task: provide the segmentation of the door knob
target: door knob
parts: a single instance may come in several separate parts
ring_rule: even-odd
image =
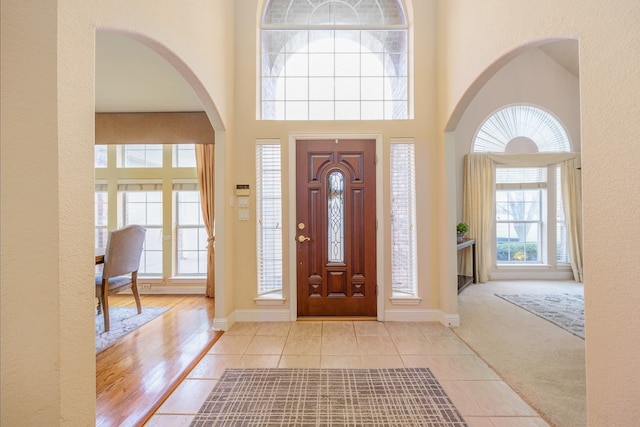
[[[306,236],[300,235],[299,235],[297,239],[298,239],[298,242],[303,242],[311,240],[311,238]]]

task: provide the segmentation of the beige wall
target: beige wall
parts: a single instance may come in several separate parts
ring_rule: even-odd
[[[539,1],[509,0],[422,0],[413,2],[415,99],[415,120],[396,122],[259,122],[255,120],[255,49],[258,0],[208,0],[177,2],[171,0],[105,1],[77,0],[40,1],[2,0],[1,140],[0,287],[2,425],[93,425],[95,412],[92,288],[86,286],[92,275],[93,87],[94,27],[131,31],[173,63],[194,87],[216,132],[218,178],[217,211],[217,316],[226,317],[237,308],[251,308],[255,286],[254,227],[237,221],[228,201],[235,183],[255,183],[254,144],[257,138],[280,138],[286,158],[289,133],[354,133],[381,134],[385,151],[392,137],[413,137],[417,143],[420,289],[426,298],[423,305],[455,313],[455,291],[449,291],[454,268],[453,226],[455,222],[455,140],[444,129],[453,131],[472,96],[488,78],[485,70],[499,67],[500,58],[524,46],[551,37],[576,37],[580,40],[585,249],[588,414],[590,426],[631,425],[639,418],[640,377],[637,373],[640,319],[637,315],[640,296],[633,281],[640,271],[637,218],[640,196],[632,185],[639,180],[640,82],[637,76],[640,4],[633,0],[602,2],[594,0]]]
[[[94,2],[89,0],[31,1],[3,0],[1,6],[1,169],[0,247],[2,251],[1,268],[1,343],[0,425],[58,425],[85,426],[95,424],[95,359],[93,317],[92,257],[93,237],[94,57],[95,27],[136,32],[141,39],[168,59],[194,87],[220,139],[221,152],[232,127],[233,89],[233,3],[225,0],[183,2],[177,3],[171,0]],[[221,276],[232,270],[221,267]],[[175,19],[177,7],[181,15]]]
[[[640,81],[638,75],[640,27],[636,25],[640,16],[640,3],[630,0],[613,2],[585,1],[498,1],[453,0],[439,3],[439,18],[447,24],[442,28],[439,47],[442,53],[441,70],[448,73],[441,77],[440,125],[448,128],[454,131],[469,99],[483,84],[483,71],[491,69],[500,58],[531,43],[553,37],[576,37],[580,44],[580,77],[583,186],[585,293],[588,421],[590,426],[634,425],[639,417],[640,377],[638,370],[640,335],[636,332],[640,326],[638,311],[640,293],[631,278],[640,274],[638,238],[640,233],[636,218],[640,202],[640,195],[635,188],[640,173],[636,165],[640,160],[640,103]]]
[[[282,143],[284,216],[283,223],[290,224],[289,210],[294,196],[294,189],[288,188],[290,170],[289,166],[290,134],[336,135],[355,134],[381,135],[383,148],[382,164],[387,177],[389,142],[391,138],[407,137],[416,139],[416,155],[420,160],[417,170],[418,196],[417,213],[421,223],[418,228],[419,254],[419,293],[423,300],[415,309],[421,310],[442,308],[440,299],[441,275],[440,261],[444,256],[440,243],[444,236],[440,234],[443,215],[438,191],[433,191],[443,172],[443,153],[437,142],[435,84],[436,2],[432,0],[416,2],[413,6],[414,32],[414,98],[415,119],[403,121],[322,121],[302,122],[256,121],[256,52],[260,14],[256,12],[262,3],[258,0],[236,0],[236,106],[235,111],[236,131],[234,167],[236,180],[230,184],[249,184],[255,189],[256,172],[255,163],[255,145],[257,139],[277,139]],[[229,220],[235,227],[235,307],[239,310],[280,310],[295,307],[295,301],[290,301],[289,292],[291,284],[288,279],[292,266],[288,261],[290,252],[295,250],[295,230],[285,227],[284,234],[285,281],[283,293],[287,300],[284,306],[268,308],[256,306],[254,300],[257,290],[255,252],[256,237],[255,216],[255,191],[251,192],[251,221],[237,221],[235,212]],[[384,280],[385,294],[390,297],[390,264],[387,251],[387,258],[378,262],[387,264]],[[387,202],[384,211],[377,214],[386,231],[390,229],[390,210]],[[377,244],[390,248],[389,232]],[[384,198],[388,200],[388,178],[384,182]],[[454,306],[445,308],[451,313],[456,312]],[[385,308],[393,308],[386,297]]]

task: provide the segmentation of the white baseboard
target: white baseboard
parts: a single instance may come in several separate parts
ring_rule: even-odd
[[[539,271],[519,271],[511,269],[504,269],[500,270],[493,270],[491,273],[491,281],[518,280],[573,280],[573,274],[571,270],[561,270]]]
[[[404,309],[400,310],[394,309],[385,310],[384,317],[385,321],[421,322],[439,322],[447,327],[456,327],[460,325],[460,319],[458,314],[448,314],[444,313],[440,310],[434,309],[420,309],[410,310]]]
[[[214,318],[213,323],[213,328],[216,330],[228,331],[236,322],[290,322],[290,314],[289,310],[271,310],[249,309],[245,309],[243,310],[235,310],[227,318]]]
[[[146,288],[140,285],[138,287],[140,294],[164,294],[187,295],[185,294],[194,295],[205,295],[205,287],[202,285],[151,285],[151,288]]]
[[[287,309],[272,310],[256,309],[243,309],[241,310],[235,310],[233,313],[235,320],[239,322],[290,322],[290,311]]]
[[[447,327],[459,327],[460,325],[460,316],[457,314],[449,314],[442,312],[440,312],[440,320],[439,318],[440,323]]]
[[[213,325],[212,326],[215,331],[228,331],[235,322],[233,318],[233,312],[229,317],[225,318],[219,318],[215,317],[213,321]]]
[[[214,318],[213,325],[216,330],[227,331],[236,322],[290,322],[290,311],[285,309],[278,310],[242,309],[233,311],[227,318]],[[460,318],[458,314],[448,314],[444,313],[440,310],[429,309],[415,310],[392,310],[385,310],[385,321],[423,322],[427,321],[432,322],[438,322],[447,327],[456,327],[460,326]]]

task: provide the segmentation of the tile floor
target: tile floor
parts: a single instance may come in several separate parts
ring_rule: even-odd
[[[325,368],[368,368],[429,367],[442,385],[470,427],[540,427],[549,425],[505,383],[449,329],[437,323],[424,322],[326,321],[301,321],[281,323],[237,323],[218,340],[208,353],[158,410],[145,426],[164,427],[188,426],[225,368],[296,367]]]

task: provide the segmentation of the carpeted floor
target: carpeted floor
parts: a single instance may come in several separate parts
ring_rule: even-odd
[[[466,423],[430,370],[425,368],[367,369],[272,369],[230,369],[225,371],[193,421],[191,426],[377,426],[406,426],[417,425],[445,427],[467,427]]]
[[[584,298],[582,294],[570,294],[563,293],[559,294],[497,294],[495,295],[506,300],[556,325],[581,338],[584,339]]]
[[[459,296],[459,310],[461,318],[461,326],[453,331],[469,346],[528,403],[544,417],[552,427],[583,427],[587,425],[586,410],[585,340],[573,335],[538,316],[533,315],[494,294],[583,294],[583,285],[572,281],[523,281],[495,281],[468,286]]]
[[[144,307],[143,305],[141,314],[137,314],[137,307],[110,307],[109,311],[110,327],[110,331],[104,333],[104,318],[102,314],[96,314],[95,319],[95,326],[96,340],[95,345],[97,354],[109,347],[123,337],[167,311],[171,307]]]

